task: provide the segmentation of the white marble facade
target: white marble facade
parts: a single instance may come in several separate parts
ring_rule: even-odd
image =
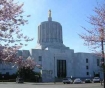
[[[57,60],[66,60],[66,77],[71,77],[71,75],[74,79],[74,77],[77,78],[75,77],[84,78],[88,78],[96,76],[94,74],[94,73],[97,74],[97,72],[100,76],[101,77],[102,75],[100,70],[99,61],[97,64],[97,58],[98,60],[100,59],[96,56],[90,53],[74,53],[74,50],[70,49],[64,49],[66,50],[58,49],[50,49],[52,48],[45,50],[36,49],[32,49],[31,52],[32,58],[35,58],[35,60],[38,64],[42,65],[42,69],[38,69],[37,67],[35,71],[40,71],[42,70],[42,76],[43,82],[45,82],[54,81],[54,77],[58,77],[57,74]],[[39,56],[40,57],[41,55],[42,59],[40,60]],[[86,59],[88,59],[88,62],[86,62]],[[87,68],[88,66],[88,70]]]
[[[63,44],[62,33],[62,27],[60,23],[53,21],[52,22],[51,12],[50,10],[50,16],[48,16],[48,21],[45,21],[41,23],[38,27],[38,40],[37,45],[34,50],[33,48],[30,53],[31,53],[32,58],[36,58],[35,59],[37,63],[42,65],[42,69],[39,70],[42,70],[42,76],[43,82],[50,81],[54,81],[54,77],[55,77],[59,78],[57,72],[58,72],[57,61],[60,60],[66,60],[66,77],[71,77],[72,75],[73,79],[75,77],[86,78],[93,77],[96,75],[94,74],[99,74],[100,78],[102,75],[100,69],[100,61],[99,57],[91,53],[74,53],[74,51],[73,49],[69,49],[69,47],[67,47]],[[40,60],[40,56],[41,58],[43,60]],[[36,70],[38,71],[37,67]]]
[[[34,60],[35,58],[36,63],[41,65],[43,67],[40,69],[36,67],[35,70],[35,71],[43,73],[42,74],[42,81],[45,82],[54,81],[54,77],[60,78],[58,76],[60,72],[65,74],[65,77],[70,77],[72,76],[73,78],[76,77],[84,78],[89,77],[94,77],[94,74],[99,74],[101,78],[102,75],[100,69],[100,61],[99,57],[98,57],[91,53],[74,53],[74,51],[73,49],[69,49],[69,47],[66,47],[63,43],[62,27],[60,23],[53,21],[52,22],[51,11],[49,11],[48,21],[45,21],[41,23],[38,27],[38,39],[37,44],[35,48],[36,49],[27,50],[17,51],[19,52],[18,55],[21,55],[25,57],[23,58],[28,58],[26,57],[31,56]],[[63,60],[62,63],[67,63],[66,64],[62,64],[59,68],[59,65],[57,65],[61,63],[61,62],[58,61]],[[57,70],[62,68],[63,70],[61,71],[60,69],[59,71]]]

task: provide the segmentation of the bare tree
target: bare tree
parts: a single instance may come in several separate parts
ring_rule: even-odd
[[[85,31],[86,29],[87,34],[80,34],[80,37],[85,41],[85,45],[90,47],[92,50],[93,51],[102,57],[101,62],[102,60],[102,65],[104,72],[104,81],[105,79],[105,69],[104,65],[105,67],[105,62],[104,58],[105,58],[104,52],[105,38],[105,2],[104,4],[98,7],[97,7],[94,9],[95,15],[90,16],[89,19],[89,23],[94,27],[92,29],[88,29],[83,27],[84,29]],[[105,88],[105,80],[104,82],[104,88]]]

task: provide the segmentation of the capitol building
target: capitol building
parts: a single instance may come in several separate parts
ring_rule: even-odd
[[[37,44],[35,48],[30,50],[20,50],[19,49],[18,54],[23,56],[25,58],[29,57],[29,56],[34,59],[37,64],[41,65],[41,68],[34,67],[36,68],[34,70],[37,72],[41,72],[42,82],[50,82],[54,81],[55,78],[64,78],[68,77],[77,78],[88,78],[97,76],[102,77],[102,71],[100,69],[100,58],[97,56],[91,53],[84,53],[82,52],[74,53],[74,51],[75,50],[71,49],[65,45],[64,46],[63,39],[62,30],[62,25],[58,22],[52,20],[51,11],[52,10],[49,10],[48,19],[48,21],[41,22],[39,26],[38,24],[38,35]],[[5,66],[5,70],[0,69],[0,72],[3,73],[10,72],[8,73],[12,74],[16,71],[8,69],[7,70]],[[1,64],[0,67],[1,68],[2,68]]]

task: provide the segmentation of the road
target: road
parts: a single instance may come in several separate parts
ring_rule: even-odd
[[[22,84],[20,84],[13,82],[9,83],[11,82],[0,82],[0,88],[103,88],[103,85],[102,87],[100,83],[96,83],[82,84],[70,84],[56,83],[57,84],[51,83],[26,83],[26,82]]]

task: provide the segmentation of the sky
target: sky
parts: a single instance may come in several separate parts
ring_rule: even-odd
[[[94,15],[94,8],[102,4],[105,0],[16,0],[20,3],[24,3],[23,9],[24,11],[24,15],[31,15],[30,19],[29,17],[28,20],[29,24],[28,24],[23,27],[21,27],[23,31],[24,35],[26,35],[32,38],[34,38],[34,40],[30,42],[28,42],[28,46],[25,46],[21,48],[24,50],[29,50],[34,49],[37,44],[37,40],[38,26],[41,22],[49,20],[48,19],[48,10],[50,9],[52,13],[52,20],[55,21],[59,22],[62,26],[63,34],[63,41],[64,45],[70,48],[70,49],[74,49],[74,52],[91,52],[91,50],[87,47],[89,46],[84,46],[84,40],[82,40],[78,34],[81,34],[85,32],[83,28],[80,26],[82,26],[88,29],[91,29],[92,26],[86,21],[89,21],[88,17],[91,17],[89,16]]]

